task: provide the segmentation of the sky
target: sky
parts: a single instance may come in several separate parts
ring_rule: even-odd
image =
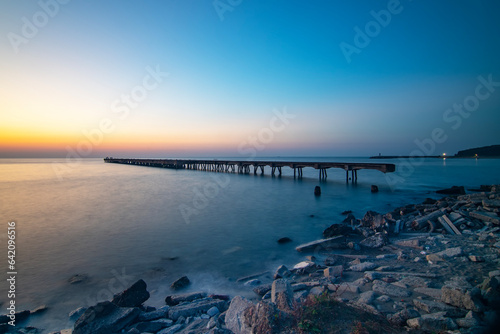
[[[500,143],[500,19],[500,2],[493,0],[458,0],[320,1],[178,0],[146,1],[44,0],[34,1],[0,0],[0,158],[25,157],[162,157],[349,156],[438,154]]]

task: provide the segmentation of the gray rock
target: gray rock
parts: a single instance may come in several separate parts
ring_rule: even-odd
[[[407,320],[408,326],[412,328],[426,330],[430,331],[443,330],[454,330],[458,328],[457,324],[450,318],[446,317],[444,312],[436,312],[438,313],[427,314],[420,317]]]
[[[279,309],[285,311],[289,311],[293,309],[293,291],[290,284],[287,280],[283,279],[278,279],[273,281],[272,285],[271,294],[271,302],[276,304]]]
[[[225,309],[225,301],[216,299],[208,298],[204,298],[202,299],[198,299],[191,302],[177,305],[170,308],[168,312],[168,318],[169,318],[175,321],[182,317],[188,317],[197,315],[202,313],[206,313],[209,309],[215,306],[220,309]]]
[[[454,257],[463,255],[463,251],[461,247],[456,247],[452,248],[449,248],[440,252],[436,253],[438,256],[445,257]]]
[[[432,300],[414,299],[413,303],[417,308],[429,313],[445,312],[445,316],[455,318],[462,317],[467,313],[460,308],[456,308],[441,302]]]
[[[114,296],[111,302],[116,305],[120,307],[138,307],[148,299],[149,299],[150,295],[147,290],[147,286],[145,282],[141,279],[140,279],[127,289],[119,293]]]
[[[262,282],[260,280],[256,279],[251,279],[253,280],[250,280],[244,283],[245,286],[257,286],[261,284]]]
[[[500,270],[493,270],[495,271],[490,271],[488,275],[489,275],[490,278],[497,276],[500,276]]]
[[[410,308],[408,309],[404,309],[396,313],[387,316],[388,321],[395,325],[402,326],[406,323],[408,319],[415,318],[419,317],[421,315],[415,310]]]
[[[74,321],[80,317],[80,316],[88,309],[84,307],[80,307],[70,312],[69,315],[70,320]]]
[[[190,283],[190,281],[187,276],[183,276],[172,283],[170,287],[174,290],[179,290],[187,287]]]
[[[190,302],[197,299],[206,298],[207,294],[203,292],[190,292],[192,293],[179,294],[167,296],[165,299],[165,303],[170,306],[174,306],[185,302]]]
[[[389,284],[379,280],[374,280],[373,283],[372,290],[381,294],[387,295],[395,297],[408,297],[411,295],[411,291],[408,290],[394,285],[393,284]]]
[[[151,312],[141,312],[138,317],[137,320],[137,321],[141,322],[148,321],[156,320],[161,318],[165,318],[168,312],[168,307],[165,311],[165,309],[156,310]]]
[[[471,311],[469,311],[464,318],[460,318],[455,320],[458,325],[459,326],[463,328],[470,328],[475,327],[481,325],[481,322],[477,315],[475,314]]]
[[[229,308],[226,313],[225,319],[226,327],[230,330],[236,334],[251,334],[251,327],[245,317],[245,311],[255,307],[253,303],[244,298],[240,296],[237,296],[232,299]]]
[[[467,289],[466,287],[461,286],[457,283],[452,282],[448,282],[448,284],[442,287],[441,292],[442,292],[441,301],[450,305],[457,306],[455,307],[463,308],[477,312],[481,312],[484,310],[484,306],[480,299],[481,293],[478,288]]]
[[[341,265],[336,265],[338,266],[329,267],[325,269],[324,270],[324,276],[328,278],[333,278],[342,276],[343,270],[343,266]]]
[[[442,292],[442,290],[441,289],[429,288],[415,288],[414,291],[416,293],[423,294],[431,297],[435,299],[441,300]]]
[[[176,333],[182,329],[183,325],[179,324],[176,324],[171,327],[167,328],[166,328],[156,333],[157,334],[172,334]]]
[[[220,313],[220,310],[215,306],[211,308],[207,311],[207,315],[211,317],[212,317]]]
[[[317,287],[313,287],[309,292],[310,295],[315,296],[320,296],[325,290],[324,286],[315,286]]]
[[[379,297],[378,296],[377,301],[381,302],[385,302],[383,303],[391,301],[391,298],[390,297],[386,295],[383,295]]]
[[[365,273],[364,277],[369,280],[372,281],[376,279],[380,279],[382,276],[382,274],[378,272],[369,272]]]
[[[118,332],[133,322],[138,316],[141,310],[137,308],[125,308],[119,307],[108,301],[99,303],[96,305],[88,308],[79,319],[75,322],[73,334],[105,334],[114,332]]]
[[[271,284],[263,284],[265,285],[261,285],[254,288],[253,290],[256,294],[260,296],[264,296],[265,294],[271,290]]]
[[[369,262],[363,262],[363,263],[352,265],[349,269],[353,271],[360,272],[371,270],[377,267],[377,265],[373,263]]]
[[[359,243],[361,246],[369,248],[380,248],[387,244],[388,240],[386,236],[379,232],[374,235],[364,239]]]
[[[361,293],[358,299],[359,304],[360,303],[367,304],[371,304],[375,298],[376,297],[376,293],[373,291],[367,291],[362,293]]]
[[[291,276],[291,273],[286,266],[282,265],[279,267],[278,267],[274,275],[274,279],[285,278]]]

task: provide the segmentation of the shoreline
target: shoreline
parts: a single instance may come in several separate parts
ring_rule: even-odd
[[[158,309],[146,306],[149,295],[145,281],[140,280],[120,294],[126,303],[116,301],[100,303],[86,310],[78,309],[74,333],[92,333],[99,326],[123,326],[115,331],[126,328],[130,333],[145,332],[146,325],[156,333],[218,333],[243,332],[247,329],[272,324],[265,332],[282,333],[301,333],[326,324],[306,313],[307,308],[341,307],[347,314],[337,314],[338,319],[332,320],[337,326],[348,313],[368,320],[354,325],[370,329],[370,321],[380,322],[388,332],[402,332],[409,328],[417,332],[437,325],[449,330],[457,329],[464,333],[474,333],[489,326],[495,315],[492,305],[500,300],[499,282],[500,226],[498,215],[500,196],[500,187],[494,186],[489,188],[481,187],[482,192],[448,196],[438,200],[429,199],[420,204],[410,204],[384,214],[369,211],[362,219],[357,219],[347,211],[344,223],[332,225],[323,232],[324,239],[295,247],[304,254],[304,260],[288,270],[283,264],[273,273],[265,272],[239,279],[241,290],[246,295],[253,292],[256,296],[250,300],[238,296],[208,295],[203,292],[183,293],[189,279],[181,281],[167,298],[167,305]],[[109,314],[120,315],[121,324],[109,324]],[[269,321],[275,317],[282,319],[282,324]],[[354,329],[345,323],[341,325]],[[59,333],[72,333],[68,330]]]

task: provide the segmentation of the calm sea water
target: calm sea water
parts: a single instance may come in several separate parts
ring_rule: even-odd
[[[29,309],[45,304],[50,308],[45,314],[30,319],[27,323],[43,328],[47,331],[71,327],[67,314],[73,309],[94,304],[129,286],[137,279],[144,278],[152,295],[149,305],[161,306],[170,284],[182,275],[187,275],[192,281],[191,289],[233,294],[239,292],[236,278],[276,268],[280,264],[292,265],[303,258],[293,249],[298,244],[320,238],[324,228],[343,219],[340,212],[351,209],[359,219],[368,209],[384,213],[398,206],[422,201],[425,197],[436,197],[434,190],[457,185],[473,188],[483,184],[500,184],[500,160],[430,159],[416,166],[404,161],[392,160],[385,161],[356,158],[289,158],[280,160],[374,162],[396,163],[398,172],[386,175],[377,171],[365,170],[358,172],[358,183],[346,183],[344,170],[330,169],[326,183],[318,181],[318,171],[305,168],[303,180],[294,179],[292,170],[285,168],[283,177],[271,177],[269,168],[264,176],[163,169],[103,163],[102,159],[91,159],[69,166],[62,160],[24,159],[0,159],[0,204],[1,214],[0,239],[5,259],[0,261],[0,275],[7,276],[7,221],[17,222],[17,270],[16,303],[18,310]],[[7,313],[7,285],[3,278],[0,290],[1,313]],[[71,286],[67,280],[75,274],[86,274],[90,280]],[[286,236],[293,240],[292,244],[279,245],[276,240]],[[313,193],[315,185],[321,185],[322,195],[316,198]],[[54,166],[65,168],[60,180],[55,172]],[[373,184],[379,185],[380,193],[372,194],[369,188]]]

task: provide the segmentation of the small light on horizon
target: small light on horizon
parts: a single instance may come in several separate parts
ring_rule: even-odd
[[[443,156],[446,156],[446,153],[443,153]]]

